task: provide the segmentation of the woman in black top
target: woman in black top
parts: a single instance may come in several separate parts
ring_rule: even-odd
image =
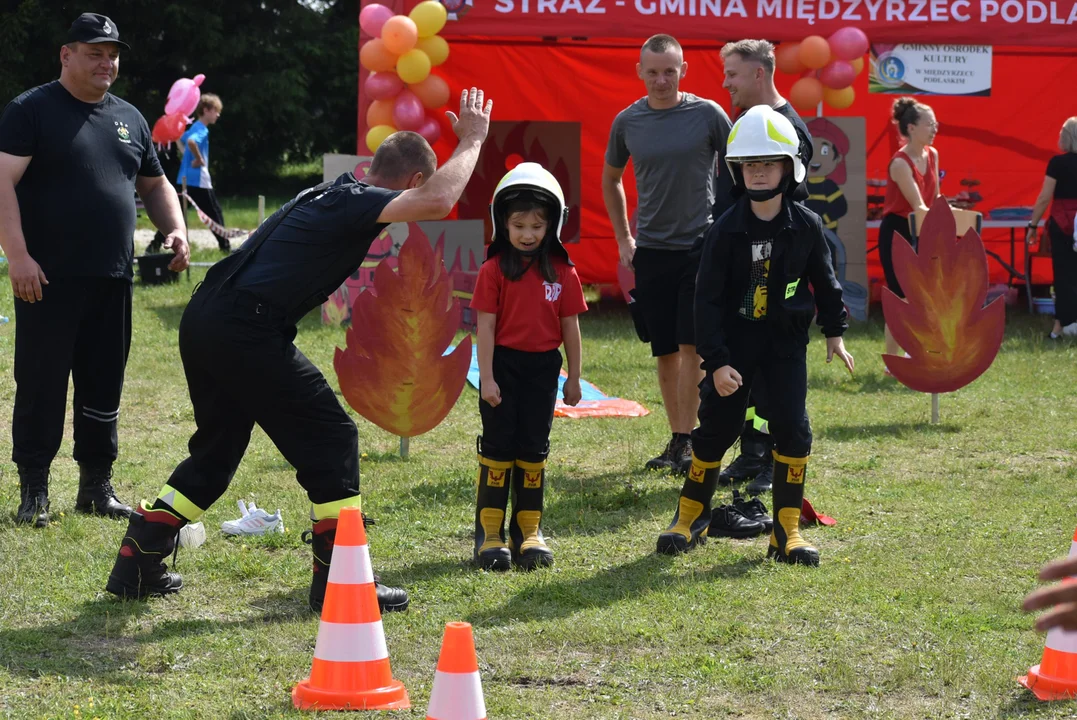
[[[1050,245],[1054,277],[1055,299],[1055,322],[1049,337],[1054,340],[1062,336],[1063,328],[1077,322],[1077,237],[1074,226],[1077,213],[1077,115],[1066,120],[1060,134],[1059,145],[1062,153],[1049,160],[1042,189],[1034,207],[1026,235],[1026,241],[1030,247],[1037,242],[1037,226],[1050,202],[1051,208],[1047,225],[1047,239]]]

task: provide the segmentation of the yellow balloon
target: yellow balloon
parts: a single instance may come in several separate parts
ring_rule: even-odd
[[[415,6],[409,16],[416,24],[420,38],[427,38],[435,35],[445,26],[447,19],[447,11],[443,4],[435,0],[428,0]]]
[[[397,61],[397,73],[401,80],[408,84],[415,84],[421,82],[429,75],[431,68],[431,60],[422,50],[414,49],[400,56]]]
[[[862,57],[859,57],[850,62],[853,67],[857,75],[863,70],[864,66],[864,61]]]
[[[433,66],[438,66],[444,63],[448,59],[449,53],[449,46],[446,40],[439,35],[435,35],[427,38],[420,38],[415,47],[427,54]]]
[[[390,125],[377,125],[369,129],[366,136],[366,143],[368,148],[371,152],[375,152],[378,148],[388,137],[396,132],[396,128]]]
[[[851,106],[855,100],[855,90],[850,86],[839,90],[824,88],[823,93],[823,100],[834,109],[845,109]]]

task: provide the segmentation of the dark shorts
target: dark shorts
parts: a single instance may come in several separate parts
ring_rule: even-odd
[[[652,353],[656,357],[677,353],[681,345],[694,346],[694,306],[695,282],[699,258],[688,250],[661,250],[650,248],[637,248],[633,260],[635,272],[635,294],[649,335]]]
[[[893,292],[899,297],[903,298],[904,296],[895,272],[892,256],[892,252],[895,239],[895,233],[911,243],[915,251],[917,243],[912,243],[910,236],[908,219],[892,213],[883,217],[880,225],[878,239],[879,256],[887,286]]]

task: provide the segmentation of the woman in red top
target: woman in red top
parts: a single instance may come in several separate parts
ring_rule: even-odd
[[[1034,207],[1026,236],[1027,243],[1031,246],[1037,242],[1037,226],[1050,202],[1051,210],[1046,232],[1050,243],[1055,293],[1055,321],[1049,339],[1058,339],[1066,328],[1077,321],[1077,233],[1075,227],[1077,212],[1077,115],[1066,120],[1060,133],[1059,144],[1062,154],[1052,157],[1048,164],[1043,186]]]
[[[932,108],[907,97],[901,97],[892,104],[892,118],[906,142],[891,160],[888,171],[890,181],[887,185],[878,244],[880,259],[888,288],[900,297],[904,297],[893,268],[892,249],[895,232],[911,243],[908,217],[914,212],[926,213],[931,203],[941,194],[938,172],[938,152],[931,145],[937,133],[938,125]],[[902,351],[886,327],[885,332],[886,354],[896,355]]]
[[[581,398],[581,339],[577,315],[587,309],[579,279],[559,238],[567,212],[562,190],[553,175],[536,163],[522,163],[505,176],[496,188],[491,208],[495,236],[480,271],[470,306],[478,312],[478,357],[480,372],[480,413],[484,432],[477,441],[480,465],[475,523],[474,562],[484,570],[508,570],[513,563],[526,569],[552,564],[553,556],[540,533],[546,461],[562,362],[559,346],[564,342],[569,369],[563,392],[565,404],[576,405]],[[503,525],[511,487],[513,503],[507,544]]]

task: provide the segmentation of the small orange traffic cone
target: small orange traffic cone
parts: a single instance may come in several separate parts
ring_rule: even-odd
[[[1043,701],[1077,698],[1077,632],[1066,631],[1056,627],[1049,630],[1046,638],[1045,647],[1041,663],[1031,667],[1028,674],[1017,679],[1019,683],[1032,691],[1036,698]],[[1074,534],[1069,557],[1077,556],[1077,529]],[[1073,578],[1065,582],[1074,582]]]
[[[292,695],[295,708],[318,710],[364,710],[407,709],[411,705],[403,683],[393,680],[361,512],[358,508],[344,508],[340,513],[310,677],[295,685]]]
[[[446,625],[426,720],[486,720],[486,713],[471,625],[464,622],[450,622]]]

